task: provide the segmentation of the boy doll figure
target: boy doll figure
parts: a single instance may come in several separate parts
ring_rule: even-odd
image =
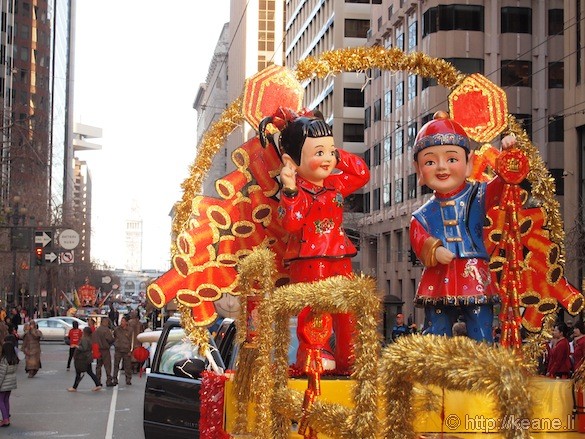
[[[493,303],[499,301],[498,291],[489,268],[489,257],[483,241],[483,225],[487,210],[498,203],[505,183],[499,176],[486,183],[471,183],[467,181],[472,169],[469,138],[462,127],[444,112],[440,111],[434,114],[434,119],[423,126],[415,139],[414,162],[420,185],[426,185],[434,191],[434,197],[413,213],[410,226],[410,236],[412,248],[425,267],[416,294],[415,303],[425,306],[425,320],[432,323],[428,333],[452,336],[452,326],[460,315],[464,315],[469,338],[492,343]],[[502,148],[507,149],[515,143],[515,137],[507,136],[502,141]]]
[[[342,228],[344,198],[366,184],[369,179],[369,169],[361,158],[336,148],[330,127],[321,117],[299,117],[293,114],[293,120],[287,121],[280,135],[280,148],[284,165],[280,173],[282,187],[278,216],[289,235],[284,261],[289,267],[291,282],[311,282],[338,275],[350,276],[352,272],[351,258],[358,253]],[[347,373],[352,363],[352,336],[354,325],[350,314],[314,315],[308,306],[299,313],[297,332],[299,343],[296,367],[304,368],[308,349],[320,349],[324,369]],[[331,356],[328,343],[331,333],[331,324],[335,333],[335,354]],[[260,129],[262,138],[263,132],[261,123]]]

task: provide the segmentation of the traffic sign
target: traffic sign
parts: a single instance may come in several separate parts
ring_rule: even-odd
[[[35,245],[40,245],[44,248],[45,247],[52,241],[53,233],[51,230],[42,230],[40,231],[35,231]]]
[[[49,252],[51,253],[45,253],[44,258],[45,256],[45,261],[51,263],[58,259],[57,258],[59,257],[53,252]]]
[[[70,229],[66,229],[61,231],[58,237],[58,242],[61,247],[66,250],[72,250],[77,247],[80,241],[80,237],[78,233],[74,230]]]
[[[74,253],[73,249],[68,251],[64,251],[60,253],[60,263],[63,264],[70,264],[74,263]]]

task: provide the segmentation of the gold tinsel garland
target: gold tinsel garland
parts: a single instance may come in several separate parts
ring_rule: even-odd
[[[531,399],[528,390],[528,371],[520,358],[514,351],[481,344],[466,337],[446,337],[430,335],[415,335],[401,338],[383,350],[380,365],[379,381],[384,403],[384,412],[382,417],[384,438],[411,439],[415,437],[413,429],[414,413],[413,409],[413,384],[434,385],[453,390],[478,392],[494,396],[499,419],[530,419],[531,411]],[[530,439],[530,431],[520,426],[510,425],[511,429],[500,432],[508,439]]]
[[[252,253],[239,262],[238,287],[241,293],[239,297],[240,303],[240,310],[237,321],[237,338],[236,343],[241,346],[236,366],[237,373],[234,378],[234,393],[237,411],[234,429],[235,434],[244,434],[248,431],[247,414],[248,403],[256,396],[256,387],[254,383],[257,378],[255,363],[258,356],[258,346],[256,341],[246,341],[248,320],[247,305],[247,296],[259,296],[261,300],[269,295],[274,288],[274,282],[277,272],[274,253],[268,249],[260,247],[255,249]]]
[[[292,284],[275,289],[269,299],[261,302],[258,344],[259,353],[257,359],[254,379],[256,410],[256,420],[254,428],[254,437],[260,439],[282,439],[290,437],[291,419],[301,419],[303,395],[288,388],[288,347],[290,342],[289,319],[308,305],[316,312],[341,313],[352,312],[355,317],[357,330],[354,346],[355,360],[352,377],[356,382],[353,392],[354,409],[335,404],[315,403],[308,412],[308,419],[312,428],[337,438],[375,438],[378,430],[377,405],[377,365],[375,359],[380,357],[380,341],[377,329],[380,304],[376,296],[374,279],[363,277],[348,278],[337,275],[317,282]]]

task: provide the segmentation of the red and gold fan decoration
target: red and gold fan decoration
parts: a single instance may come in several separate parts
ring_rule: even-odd
[[[217,317],[214,304],[224,294],[239,294],[236,287],[237,263],[255,248],[260,246],[269,248],[278,255],[283,255],[285,247],[283,240],[286,235],[276,220],[278,183],[274,177],[278,175],[281,165],[280,158],[274,148],[263,148],[256,136],[234,151],[231,157],[237,170],[214,182],[218,197],[194,196],[190,202],[190,211],[186,222],[176,239],[176,251],[172,258],[172,268],[148,287],[147,293],[150,300],[156,307],[162,307],[173,299],[190,310],[194,327],[202,327],[211,324]],[[291,72],[283,67],[272,66],[246,80],[242,110],[249,123],[256,127],[263,117],[276,113],[280,106],[286,106],[296,111],[302,108],[302,88]],[[278,285],[286,283],[289,279],[282,264],[282,257],[277,257]]]
[[[526,208],[524,205],[529,196],[519,185],[528,177],[530,170],[529,158],[522,150],[514,149],[500,153],[496,148],[485,146],[476,154],[472,179],[486,181],[490,176],[485,172],[494,169],[506,183],[499,205],[488,212],[488,224],[483,232],[488,252],[491,256],[490,265],[497,278],[501,302],[499,318],[502,326],[501,345],[520,348],[521,342],[520,329],[522,325],[531,331],[539,331],[545,314],[556,311],[558,302],[574,316],[584,307],[583,295],[565,280],[559,245],[550,241],[546,212],[543,207]],[[450,113],[464,128],[471,138],[479,142],[491,141],[507,127],[507,108],[505,92],[480,74],[474,74],[467,77],[449,96]]]

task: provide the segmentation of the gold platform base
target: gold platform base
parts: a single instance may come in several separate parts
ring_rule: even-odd
[[[486,395],[474,393],[444,390],[440,388],[429,388],[419,389],[414,405],[416,414],[414,426],[421,438],[430,439],[487,439],[504,437],[498,432],[500,425],[521,425],[534,433],[534,438],[551,438],[560,439],[585,438],[584,434],[577,433],[577,422],[573,415],[573,405],[572,384],[571,380],[555,380],[542,377],[533,377],[530,381],[530,391],[533,403],[533,411],[531,419],[499,419],[494,410],[494,400]],[[320,400],[352,407],[351,393],[354,382],[350,380],[322,379]],[[235,419],[235,410],[234,399],[231,395],[233,382],[229,380],[226,384],[226,431],[232,433]],[[304,394],[307,384],[305,379],[291,379],[288,386]],[[253,407],[249,407],[249,425],[253,425]],[[291,432],[291,438],[302,438],[298,434]],[[330,439],[321,433],[317,436],[321,439]]]

